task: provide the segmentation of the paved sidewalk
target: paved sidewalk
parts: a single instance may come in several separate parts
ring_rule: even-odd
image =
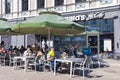
[[[57,73],[56,77],[53,73],[54,72],[36,72],[32,70],[27,71],[29,72],[24,72],[24,70],[23,69],[15,70],[11,67],[7,66],[0,66],[0,80],[70,80],[69,75],[68,73],[65,74]],[[108,67],[99,68],[93,69],[93,70],[90,74],[92,77],[91,78],[85,77],[85,80],[120,80],[120,59],[119,61],[110,59],[106,59],[103,61],[105,61]],[[75,76],[77,75],[73,76],[71,80],[83,80],[82,76]]]

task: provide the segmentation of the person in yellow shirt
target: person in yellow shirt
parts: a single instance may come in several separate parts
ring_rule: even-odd
[[[47,55],[47,61],[51,61],[54,60],[55,56],[54,48],[52,47],[51,46],[49,53]]]
[[[53,72],[54,70],[54,64],[55,54],[54,49],[55,48],[51,47],[49,53],[47,55],[47,61],[51,62],[52,68]],[[56,62],[56,72],[59,67],[60,67],[61,63],[60,62]]]
[[[51,48],[51,51],[49,53],[51,57],[55,56],[55,53],[53,48]]]

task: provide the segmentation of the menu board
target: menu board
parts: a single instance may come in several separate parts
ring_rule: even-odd
[[[53,47],[53,41],[47,41],[47,46],[49,47]]]
[[[104,51],[112,51],[112,43],[111,39],[104,39]]]

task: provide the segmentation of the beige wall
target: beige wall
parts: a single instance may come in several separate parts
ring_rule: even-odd
[[[17,1],[19,0],[12,0],[12,12],[17,12],[18,10],[18,2]]]
[[[32,10],[36,9],[37,3],[36,5],[37,1],[38,0],[30,0],[30,2],[31,8],[30,6],[31,9],[29,10]]]
[[[120,0],[118,0],[119,5],[120,4]]]
[[[31,11],[30,14],[32,16],[36,16],[36,11]]]
[[[46,7],[53,7],[54,5],[54,0],[46,0]]]
[[[21,5],[22,1],[20,0],[18,0],[19,5],[19,9],[17,10],[22,11],[22,6],[21,8],[22,4]]]
[[[74,0],[66,0],[66,4],[69,4],[74,3]]]
[[[2,7],[2,14],[6,13],[5,12],[5,5],[4,4],[5,0],[2,0],[2,5],[1,3]]]
[[[66,7],[67,9],[67,11],[72,11],[74,7],[72,6],[74,5],[70,5]]]
[[[88,4],[91,6],[88,7],[96,7],[96,5],[97,7],[96,2],[92,2]]]

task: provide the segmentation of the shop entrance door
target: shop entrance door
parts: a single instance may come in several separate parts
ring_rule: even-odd
[[[88,35],[87,38],[87,47],[91,48],[92,52],[93,55],[99,53],[99,43],[100,43],[99,39],[99,35]]]

